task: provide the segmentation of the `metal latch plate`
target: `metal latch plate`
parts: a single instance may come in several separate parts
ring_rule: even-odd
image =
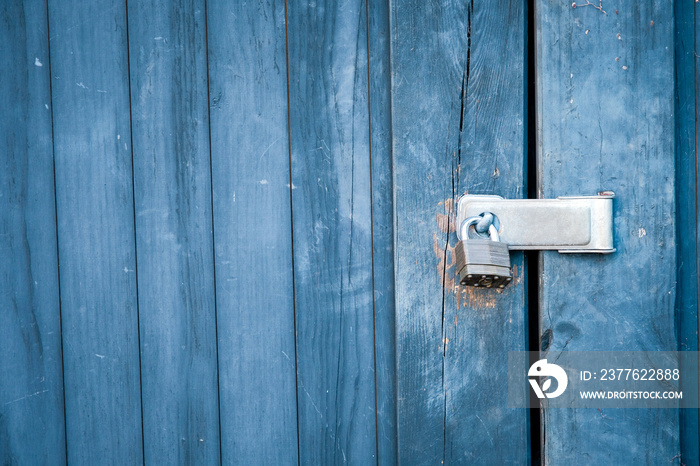
[[[612,206],[614,195],[606,193],[597,196],[561,197],[554,199],[505,199],[499,196],[487,195],[464,195],[458,202],[457,225],[461,225],[465,219],[489,212],[497,216],[500,238],[512,250],[557,250],[561,253],[614,253]]]

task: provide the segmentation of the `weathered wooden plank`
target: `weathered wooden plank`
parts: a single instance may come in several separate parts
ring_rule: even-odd
[[[324,2],[294,2],[288,4],[290,123],[293,216],[299,438],[301,464],[334,464],[342,462],[365,464],[376,462],[376,437],[372,276],[371,208],[368,85],[367,6],[359,0]]]
[[[0,55],[0,161],[0,299],[0,378],[0,464],[65,464],[65,435],[59,298],[54,191],[48,27],[45,2],[13,1],[0,5],[0,41],[3,45]]]
[[[515,281],[503,292],[467,289],[456,285],[453,249],[456,242],[453,220],[456,199],[465,192],[497,194],[512,198],[525,196],[525,56],[526,14],[523,5],[505,1],[441,2],[417,2],[393,2],[392,36],[394,167],[395,208],[399,458],[408,463],[523,463],[528,461],[527,410],[508,408],[506,388],[508,350],[527,350],[522,254],[511,254]]]
[[[508,409],[507,383],[508,351],[527,351],[527,310],[525,297],[524,258],[523,253],[511,253],[511,262],[515,280],[503,293],[457,288],[457,295],[446,293],[443,328],[445,350],[444,373],[446,426],[445,461],[451,463],[526,463],[528,459],[528,414],[525,409]],[[466,192],[496,194],[508,198],[526,198],[525,173],[527,149],[526,132],[526,90],[527,86],[526,55],[527,16],[525,2],[499,1],[473,2],[467,6],[466,27],[466,63],[462,62],[464,67],[461,99],[449,102],[456,107],[459,102],[463,108],[459,127],[455,182],[458,196]],[[456,244],[456,235],[452,232],[446,250]],[[447,267],[446,274],[456,272]],[[460,309],[460,300],[465,304],[464,309]],[[497,448],[506,443],[510,448]]]
[[[676,276],[673,89],[674,81],[673,9],[664,1],[646,0],[612,6],[604,3],[604,12],[590,6],[574,8],[570,2],[536,1],[537,47],[537,87],[539,194],[546,198],[567,195],[590,195],[602,190],[613,190],[617,196],[614,209],[616,254],[608,256],[571,256],[548,252],[541,255],[540,332],[549,334],[541,353],[554,357],[559,351],[632,350],[676,350],[677,340],[674,319]],[[678,410],[644,409],[599,410],[551,409],[543,412],[543,460],[550,465],[584,461],[593,464],[656,464],[673,462],[680,452]]]
[[[391,95],[389,2],[368,0],[368,29],[370,128],[370,143],[372,198],[372,230],[373,276],[376,371],[377,438],[378,464],[389,465],[398,463],[398,441],[396,423],[396,382],[394,265],[393,242],[393,193],[391,139]]]
[[[215,464],[219,462],[219,419],[215,304],[207,85],[206,20],[203,0],[140,0],[128,2],[135,217],[138,275],[144,453],[145,463],[182,464]]]
[[[236,2],[209,0],[207,4],[215,247],[219,349],[222,458],[224,464],[298,464],[291,227],[284,2]]]
[[[675,29],[676,128],[676,150],[677,254],[677,299],[679,351],[698,351],[698,252],[697,231],[698,227],[697,137],[698,132],[697,121],[696,65],[697,61],[696,28],[696,2],[678,1],[674,3]],[[699,450],[698,409],[680,409],[680,442],[681,462],[685,464],[698,464],[700,460]],[[683,364],[681,368],[683,394],[698,393],[698,383],[699,369],[697,365]]]
[[[64,361],[65,402],[68,462],[76,464],[139,464],[143,461],[142,442],[136,270],[128,78],[128,61],[125,2],[113,0],[88,2],[52,0],[48,2],[51,51],[56,188]]]

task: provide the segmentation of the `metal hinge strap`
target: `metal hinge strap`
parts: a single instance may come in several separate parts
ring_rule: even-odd
[[[464,220],[488,212],[494,214],[497,220],[496,226],[502,240],[512,250],[557,250],[561,253],[611,253],[615,251],[613,244],[613,212],[612,208],[614,193],[606,192],[596,196],[561,197],[554,199],[505,199],[499,196],[487,195],[466,195],[460,198],[458,205],[457,225],[461,225]]]

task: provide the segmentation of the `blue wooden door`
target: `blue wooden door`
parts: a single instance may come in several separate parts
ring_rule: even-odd
[[[527,144],[527,10],[525,2],[395,2],[392,27],[392,91],[396,281],[396,315],[399,461],[406,464],[453,463],[520,464],[528,462],[528,410],[508,409],[507,392],[497,388],[507,386],[508,351],[527,351],[526,272],[523,253],[512,254],[514,282],[503,292],[477,290],[460,286],[455,280],[455,203],[464,192],[497,194],[510,198],[527,198],[526,178]]]
[[[396,457],[390,101],[388,4],[347,1],[322,3],[125,0],[42,2],[14,0],[2,4],[2,146],[2,219],[0,445],[1,464],[309,464],[394,462]]]
[[[507,368],[509,351],[680,350],[698,351],[696,4],[693,0],[620,2],[545,0],[329,0],[325,1],[123,0],[8,0],[0,6],[0,456],[1,464],[603,464],[698,464],[698,411],[694,409],[528,409],[508,407]],[[616,192],[614,256],[561,256],[554,252],[511,253],[513,283],[502,292],[461,287],[455,279],[455,208],[461,194],[496,194],[512,199],[594,194],[602,189]],[[686,388],[697,391],[698,367],[687,367]]]
[[[544,0],[525,3],[476,1],[392,3],[392,91],[396,269],[396,314],[399,459],[406,464],[431,462],[491,464],[542,462],[549,464],[698,464],[698,409],[535,409],[511,410],[501,388],[508,383],[505,352],[529,349],[554,358],[563,351],[697,351],[698,333],[697,292],[697,163],[695,98],[695,3],[675,1],[675,12],[667,2],[572,2]],[[609,257],[561,255],[554,252],[511,254],[514,281],[504,292],[469,289],[454,283],[455,207],[461,194],[497,194],[511,199],[590,195],[609,189],[617,194],[614,215],[616,253]],[[684,367],[688,394],[697,396],[697,367]]]
[[[674,166],[674,12],[667,2],[655,1],[614,5],[606,1],[605,8],[580,7],[546,1],[537,2],[536,25],[539,34],[537,50],[538,164],[538,190],[543,198],[611,190],[617,195],[614,212],[616,252],[609,257],[580,257],[572,262],[562,255],[545,253],[540,258],[540,282],[563,285],[540,287],[539,329],[549,337],[541,342],[541,352],[574,351],[673,351],[679,349],[676,319],[694,309],[680,309],[676,314],[677,270],[686,258],[677,253],[676,239],[686,239],[676,234],[676,188]],[[645,464],[661,463],[698,464],[691,451],[681,451],[681,437],[692,433],[679,428],[679,409],[634,409],[602,410],[593,418],[589,410],[542,410],[542,439],[543,457],[556,464],[583,458],[592,463]],[[692,336],[697,342],[697,314]],[[610,422],[619,435],[610,435]],[[689,213],[677,211],[681,218]],[[564,428],[567,435],[557,435]]]

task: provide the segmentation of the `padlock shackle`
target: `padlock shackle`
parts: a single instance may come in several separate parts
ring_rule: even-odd
[[[482,218],[481,216],[476,216],[468,218],[462,222],[460,229],[461,240],[467,240],[469,237],[469,230],[472,225],[476,225]],[[488,229],[489,237],[492,241],[496,242],[500,242],[500,237],[496,228],[492,223]]]

